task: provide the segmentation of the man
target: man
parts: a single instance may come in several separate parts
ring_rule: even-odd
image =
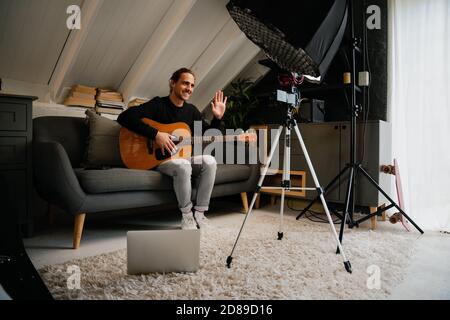
[[[154,140],[157,145],[165,152],[171,153],[175,151],[175,145],[168,133],[162,132],[142,122],[141,118],[148,118],[161,123],[167,124],[177,122],[185,122],[194,133],[194,121],[202,121],[203,132],[210,128],[218,128],[225,111],[227,97],[223,97],[223,91],[217,91],[211,105],[214,117],[210,126],[206,123],[198,109],[193,105],[187,102],[193,92],[195,84],[195,76],[193,72],[185,67],[174,72],[169,82],[170,88],[170,96],[162,97],[156,97],[143,105],[128,109],[119,115],[117,122],[128,129]],[[179,208],[182,213],[181,229],[195,229],[207,226],[208,222],[203,213],[208,210],[211,193],[214,185],[217,164],[215,158],[209,155],[200,155],[201,159],[171,159],[159,165],[156,170],[173,178],[173,184]],[[194,208],[191,199],[191,175],[193,166],[200,166],[196,202]]]

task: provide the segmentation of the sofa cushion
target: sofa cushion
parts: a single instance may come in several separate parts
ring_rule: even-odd
[[[148,190],[155,190],[159,191],[168,190],[173,190],[172,179],[154,170],[141,170],[122,168],[114,168],[103,170],[88,170],[80,168],[82,169],[75,169],[75,171],[81,186],[85,192],[93,194],[113,192]]]
[[[103,117],[88,109],[86,111],[87,119],[89,126],[89,134],[87,142],[85,157],[83,164],[83,167],[88,168],[98,168],[106,166],[109,167],[125,167],[120,157],[119,138],[119,134],[121,127],[116,121]]]
[[[226,165],[222,164],[217,166],[217,170],[216,174],[215,185],[227,183],[236,182],[247,180],[250,176],[251,172],[251,168],[247,165],[242,165],[232,164]],[[194,170],[192,175],[197,176],[199,173]]]
[[[76,117],[48,116],[41,117],[33,118],[33,142],[39,142],[43,141],[48,142],[57,142],[61,144],[68,156],[73,167],[79,167],[84,160],[86,145],[88,134],[88,128],[85,119]]]
[[[173,190],[173,186],[172,179],[154,170],[140,170],[121,168],[113,168],[105,170],[89,170],[82,168],[74,169],[81,186],[86,193],[93,194],[128,191],[160,191]],[[246,165],[218,165],[217,170],[215,184],[220,184],[243,181],[249,178],[251,171],[250,167]],[[194,179],[199,174],[198,170],[193,170]]]

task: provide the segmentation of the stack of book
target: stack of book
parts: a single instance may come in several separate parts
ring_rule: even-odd
[[[122,94],[113,90],[107,89],[100,89],[100,87],[97,91],[96,101],[97,99],[96,108],[96,113],[102,113],[118,115],[124,110],[125,104],[124,105]]]
[[[130,101],[129,100],[128,107],[128,108],[141,105],[142,104],[148,101],[147,99],[135,98]]]
[[[96,88],[80,85],[74,85],[70,91],[64,102],[64,105],[71,106],[78,106],[85,107],[94,108],[96,103],[95,97],[96,93]]]

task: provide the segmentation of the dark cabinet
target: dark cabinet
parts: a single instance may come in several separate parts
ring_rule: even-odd
[[[31,150],[32,142],[32,102],[36,97],[5,94],[0,93],[0,174],[2,181],[6,181],[6,187],[9,192],[10,199],[10,203],[14,213],[17,213],[22,235],[26,237],[32,235],[33,229],[33,219],[31,202],[32,190],[32,154]]]
[[[350,122],[326,122],[322,123],[302,123],[298,125],[320,184],[324,187],[336,177],[350,160]],[[388,164],[392,162],[391,155],[391,129],[389,123],[379,120],[374,120],[367,123],[365,130],[363,124],[357,123],[357,160],[362,160],[362,165],[368,172],[381,186],[390,195],[391,185],[390,175],[382,174],[379,169],[382,164]],[[361,206],[376,207],[386,202],[382,194],[363,177],[357,176],[356,204]],[[291,170],[301,170],[306,171],[306,187],[315,187],[310,171],[307,165],[306,160],[294,131],[292,131],[291,160]],[[341,203],[345,202],[345,198],[347,186],[347,175],[340,178],[327,193],[326,197],[327,201]],[[284,131],[281,136],[278,153],[279,157],[279,168],[282,169],[284,152]],[[317,192],[307,190],[305,198],[310,199],[317,197]],[[269,136],[273,137],[277,126],[269,125],[272,132]]]

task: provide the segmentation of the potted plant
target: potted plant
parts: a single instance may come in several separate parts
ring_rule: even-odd
[[[227,107],[223,120],[226,129],[239,129],[247,130],[251,124],[253,124],[258,121],[255,118],[258,105],[258,100],[254,94],[255,83],[248,79],[239,79],[231,83],[231,88],[227,95],[228,96]]]

